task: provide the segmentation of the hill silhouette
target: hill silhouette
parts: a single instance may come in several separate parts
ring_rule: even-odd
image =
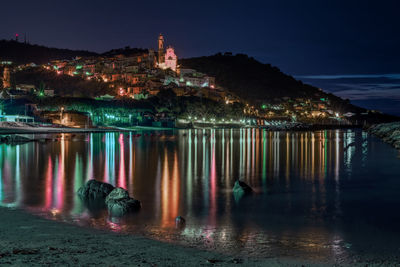
[[[266,64],[261,63],[253,58],[243,54],[232,55],[231,53],[223,54],[219,53],[215,55],[184,59],[179,60],[182,68],[191,68],[216,78],[216,84],[225,88],[242,98],[252,103],[257,104],[265,102],[283,101],[281,99],[285,97],[294,98],[309,98],[313,99],[328,98],[332,104],[337,110],[350,111],[361,111],[363,109],[350,104],[348,100],[344,100],[332,94],[324,92],[318,88],[304,83],[282,72],[276,67]]]
[[[149,52],[147,49],[126,47],[117,49],[114,49],[101,53],[92,52],[84,50],[75,50],[54,48],[50,48],[45,46],[33,44],[18,42],[11,40],[0,40],[0,61],[11,61],[17,64],[28,64],[26,63],[44,64],[54,60],[62,60],[64,59],[69,60],[78,57],[95,57],[99,56],[110,57],[117,55],[131,56]]]
[[[98,54],[93,52],[78,50],[61,49],[55,48],[51,48],[43,46],[6,40],[0,40],[0,61],[11,61],[17,64],[24,64],[28,63],[43,64],[53,60],[70,59],[77,57],[83,57],[98,56]]]

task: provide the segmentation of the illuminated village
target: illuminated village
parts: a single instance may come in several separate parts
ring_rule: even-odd
[[[143,126],[186,127],[232,126],[290,127],[298,126],[300,122],[312,124],[323,120],[328,124],[334,124],[347,125],[353,123],[348,120],[354,113],[337,111],[330,107],[330,99],[325,97],[309,98],[295,98],[285,97],[271,101],[259,99],[256,104],[242,99],[228,89],[218,85],[215,78],[194,69],[184,68],[178,64],[178,57],[173,46],[166,46],[164,37],[161,33],[158,38],[158,46],[157,51],[150,49],[137,49],[124,54],[124,50],[117,50],[111,55],[91,57],[78,57],[68,60],[56,60],[40,65],[32,64],[16,65],[8,61],[1,62],[3,69],[3,89],[0,96],[3,101],[27,99],[34,97],[51,102],[50,98],[81,98],[68,90],[58,94],[53,88],[43,84],[38,85],[23,83],[17,80],[12,84],[12,76],[21,71],[39,69],[56,74],[60,77],[69,76],[106,85],[110,93],[94,95],[91,99],[113,103],[130,99],[141,103],[156,96],[161,92],[169,91],[178,97],[194,97],[220,103],[226,106],[235,105],[235,111],[221,116],[201,111],[190,110],[179,114],[171,114],[161,110],[155,110],[145,105],[138,107],[131,103],[128,112],[117,113],[110,109],[106,112],[78,105],[71,107],[61,104],[55,107],[41,107],[34,103],[25,103],[18,113],[13,113],[4,108],[0,120],[12,122],[44,122],[71,127],[86,128],[96,126],[111,126],[115,125],[132,126],[139,125]]]
[[[356,1],[278,1],[37,1],[20,0],[1,2],[0,59],[0,266],[33,266],[160,267],[304,266],[333,267],[400,266],[400,178],[400,38],[399,1],[367,1],[361,5]]]

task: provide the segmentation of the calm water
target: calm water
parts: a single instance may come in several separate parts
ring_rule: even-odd
[[[283,132],[271,132],[255,129],[231,130],[188,130],[150,133],[139,137],[128,133],[83,134],[79,135],[60,134],[57,142],[31,143],[20,145],[0,145],[0,204],[5,207],[18,207],[51,219],[71,222],[85,226],[145,235],[159,240],[248,256],[252,255],[261,257],[276,256],[300,257],[316,260],[334,259],[340,262],[357,255],[397,256],[400,251],[400,160],[396,151],[389,146],[361,131],[343,130],[289,133]],[[109,218],[107,211],[89,209],[76,197],[75,193],[90,177],[128,189],[129,193],[142,202],[142,211],[122,219]],[[241,179],[254,188],[257,193],[236,203],[231,193],[235,179]],[[179,215],[184,216],[187,222],[185,229],[176,229],[174,219]]]

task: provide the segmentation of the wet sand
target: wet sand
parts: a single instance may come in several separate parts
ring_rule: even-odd
[[[192,248],[186,248],[140,237],[131,235],[126,235],[75,226],[70,224],[53,221],[32,215],[19,210],[0,208],[0,265],[29,266],[41,266],[45,265],[56,266],[178,266],[207,266],[211,265],[222,266],[230,266],[235,264],[247,266],[292,266],[294,262],[275,259],[237,259],[231,255],[223,255],[211,252],[203,251]]]
[[[382,266],[374,264],[368,264],[359,262],[346,265],[338,265],[331,262],[317,263],[303,262],[298,260],[281,258],[238,258],[233,255],[224,255],[212,252],[195,249],[157,241],[138,236],[128,235],[81,227],[70,224],[48,220],[16,209],[0,208],[0,266],[23,266]]]

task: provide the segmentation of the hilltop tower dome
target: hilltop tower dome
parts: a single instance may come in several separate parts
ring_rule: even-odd
[[[158,63],[161,64],[165,62],[164,51],[164,38],[162,34],[160,33],[158,40]]]
[[[3,88],[6,89],[11,88],[11,78],[10,71],[9,67],[6,66],[4,69],[3,74]]]

